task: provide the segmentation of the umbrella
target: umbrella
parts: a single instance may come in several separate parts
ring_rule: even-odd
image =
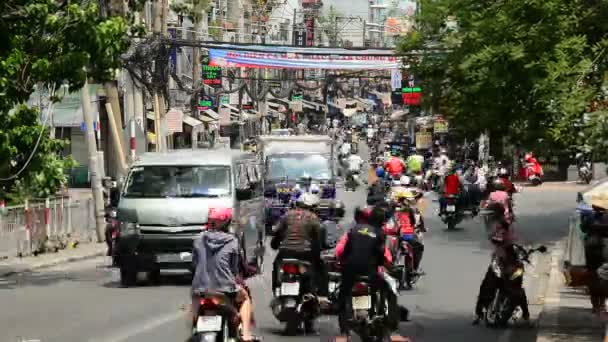
[[[590,189],[582,193],[583,202],[590,205],[596,206],[601,208],[608,209],[608,180],[603,182],[595,185]]]

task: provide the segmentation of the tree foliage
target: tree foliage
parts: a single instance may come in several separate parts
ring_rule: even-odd
[[[317,21],[322,33],[326,35],[330,44],[337,46],[340,42],[339,16],[340,17],[344,15],[332,5],[328,9],[327,11],[317,18]]]
[[[121,66],[120,55],[128,49],[127,24],[122,17],[101,18],[94,2],[42,0],[5,0],[0,2],[0,123],[0,196],[30,196],[41,197],[54,193],[58,187],[66,182],[65,168],[72,165],[70,160],[61,159],[59,153],[66,142],[50,139],[47,128],[42,126],[40,111],[36,108],[28,108],[25,104],[37,86],[44,86],[54,90],[66,85],[70,92],[81,89],[87,77],[100,81],[113,79],[117,68]],[[24,171],[19,173],[32,155],[31,159]],[[40,135],[39,147],[35,147]]]
[[[589,104],[601,93],[606,54],[604,36],[608,25],[604,19],[608,7],[604,2],[589,0],[524,0],[485,2],[470,0],[422,0],[422,9],[417,18],[419,30],[404,37],[399,46],[401,52],[424,51],[419,57],[408,60],[413,73],[419,76],[426,94],[425,105],[448,115],[453,125],[474,136],[486,129],[495,137],[505,136],[515,144],[531,148],[563,151],[571,147],[581,148],[592,143],[590,134],[580,132],[588,130],[598,135],[596,123],[602,120],[603,114],[584,115],[589,109]]]

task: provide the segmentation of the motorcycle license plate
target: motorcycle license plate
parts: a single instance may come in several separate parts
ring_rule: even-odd
[[[199,316],[197,321],[196,328],[197,332],[214,332],[221,331],[222,325],[222,316]]]
[[[456,209],[455,205],[448,205],[447,208],[447,212],[455,212],[456,210]]]
[[[281,295],[284,296],[297,296],[299,295],[300,285],[299,283],[282,283],[281,286]]]
[[[159,263],[173,263],[192,262],[192,254],[188,252],[181,252],[183,253],[175,254],[162,254],[156,255],[156,261]]]
[[[328,289],[328,291],[331,295],[331,293],[335,292],[336,288],[337,290],[338,284],[334,282],[329,282]]]
[[[369,296],[361,296],[359,297],[353,297],[352,300],[352,305],[354,310],[367,310],[371,309],[371,297]]]

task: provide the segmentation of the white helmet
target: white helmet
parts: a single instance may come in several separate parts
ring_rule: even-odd
[[[403,175],[400,179],[400,184],[404,186],[409,186],[410,184],[410,177]]]
[[[320,186],[318,184],[314,183],[310,185],[310,192],[313,194],[318,194],[320,191]]]
[[[314,207],[319,205],[320,201],[320,199],[318,195],[308,192],[306,192],[301,195],[298,200],[298,204],[309,207]]]

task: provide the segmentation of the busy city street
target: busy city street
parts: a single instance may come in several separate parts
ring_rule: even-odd
[[[493,2],[454,0],[0,0],[0,342],[558,342],[608,342],[608,1],[568,0],[517,0]]]
[[[0,312],[0,329],[8,339],[39,340],[43,342],[85,341],[114,342],[151,342],[186,341],[189,336],[187,317],[189,301],[190,277],[171,274],[163,276],[161,285],[143,285],[132,288],[121,288],[117,271],[107,267],[107,258],[98,258],[82,262],[0,279],[0,302],[11,309]],[[525,283],[533,319],[532,327],[520,326],[505,330],[472,325],[474,306],[480,282],[490,259],[491,248],[479,218],[466,220],[455,231],[446,231],[446,226],[437,217],[437,203],[432,202],[436,195],[428,193],[424,200],[429,203],[424,217],[430,230],[425,237],[425,253],[421,267],[425,273],[411,291],[402,291],[398,301],[411,311],[411,322],[401,323],[399,332],[417,342],[441,342],[449,335],[449,341],[536,341],[535,319],[541,308],[548,275],[548,255],[533,260],[534,265],[528,267]],[[573,213],[576,191],[583,187],[575,184],[562,184],[551,189],[527,191],[517,195],[515,200],[518,217],[515,230],[518,240],[526,244],[551,246],[567,235],[568,217]],[[271,298],[270,279],[272,252],[266,259],[264,274],[248,280],[253,292],[257,333],[267,341],[317,341],[319,336],[283,337],[281,324],[275,320],[269,308]],[[340,192],[339,197],[351,208],[365,205],[365,191],[362,186],[357,192]],[[319,320],[320,338],[338,335],[338,327],[335,317],[323,316]],[[347,223],[352,216],[352,210],[348,210],[343,223]]]

